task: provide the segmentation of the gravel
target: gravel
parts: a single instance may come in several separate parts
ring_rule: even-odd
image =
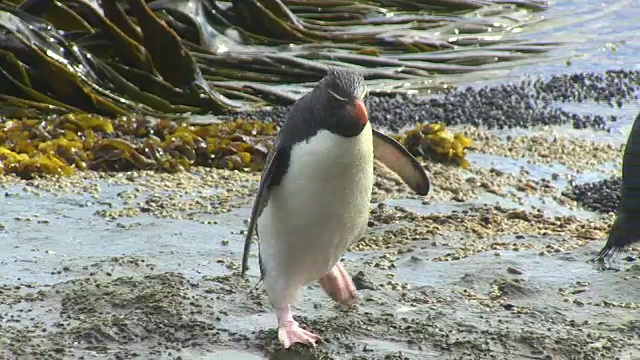
[[[579,114],[562,110],[555,102],[583,102],[590,101],[607,104],[613,107],[622,107],[624,103],[637,98],[636,92],[640,84],[640,71],[612,70],[602,73],[583,73],[556,75],[548,79],[525,78],[518,83],[484,87],[477,89],[471,87],[453,90],[445,94],[424,97],[410,96],[372,96],[369,101],[370,116],[372,123],[397,131],[406,126],[419,122],[443,122],[448,125],[456,125],[465,124],[493,129],[516,128],[528,128],[541,125],[558,125],[571,124],[575,129],[592,128],[606,130],[609,123],[617,121],[616,117],[591,114]],[[266,121],[282,122],[288,111],[288,107],[275,107],[271,109],[242,113],[241,117]]]
[[[168,174],[145,172],[127,174],[79,172],[66,179],[48,178],[28,181],[16,179],[5,190],[8,206],[0,220],[7,224],[8,233],[0,234],[18,262],[7,262],[2,269],[4,279],[0,286],[0,317],[8,325],[0,327],[0,358],[39,358],[46,359],[108,357],[118,359],[211,357],[215,358],[326,359],[350,358],[362,360],[446,358],[498,359],[559,358],[593,359],[623,357],[638,348],[635,316],[639,290],[629,285],[637,279],[637,270],[599,274],[582,261],[592,256],[594,241],[602,241],[612,217],[580,218],[569,212],[558,216],[547,212],[555,205],[538,210],[469,203],[446,206],[443,200],[487,187],[508,188],[505,184],[528,181],[527,195],[550,198],[524,174],[499,174],[484,168],[469,178],[468,170],[434,163],[434,192],[424,207],[414,202],[379,204],[372,210],[369,236],[353,246],[344,263],[359,290],[359,304],[351,308],[336,307],[315,284],[308,286],[295,309],[296,320],[320,334],[322,341],[314,348],[295,346],[285,351],[279,343],[271,305],[263,290],[256,287],[257,275],[242,280],[237,274],[250,202],[244,202],[242,212],[217,214],[202,203],[190,202],[189,197],[219,202],[226,209],[256,190],[258,176],[216,169],[194,168],[191,173]],[[89,215],[97,208],[150,207],[149,211],[124,220]],[[146,200],[164,195],[166,201],[151,206]],[[208,227],[198,223],[202,215],[214,221]],[[186,205],[174,200],[173,194],[187,196]],[[228,189],[218,198],[207,198],[207,194],[218,195],[222,185]],[[173,217],[186,211],[198,216]],[[548,273],[564,273],[560,281]],[[430,212],[423,214],[415,212],[417,207]],[[47,225],[35,219],[52,219]],[[635,259],[639,251],[629,250]],[[391,197],[402,196],[393,190]]]
[[[621,199],[622,181],[621,177],[614,177],[600,181],[576,185],[562,194],[574,200],[583,207],[597,212],[606,213],[616,212]]]

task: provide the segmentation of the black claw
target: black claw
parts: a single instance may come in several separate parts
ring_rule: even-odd
[[[596,264],[596,270],[603,271],[620,271],[620,269],[615,266],[616,262],[616,258],[619,257],[620,253],[622,252],[622,248],[613,245],[608,242],[599,252],[596,256],[589,261]]]

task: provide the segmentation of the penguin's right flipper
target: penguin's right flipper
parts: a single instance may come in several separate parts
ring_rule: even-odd
[[[251,240],[256,228],[257,220],[266,206],[269,199],[271,190],[281,182],[288,168],[291,152],[291,147],[276,144],[268,156],[266,160],[265,168],[261,177],[257,195],[253,205],[251,216],[245,239],[241,271],[241,276],[244,276],[248,267],[248,261],[251,245]],[[260,260],[260,268],[262,276],[264,276],[263,265]]]

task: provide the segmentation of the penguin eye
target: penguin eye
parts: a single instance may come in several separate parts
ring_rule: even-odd
[[[339,95],[333,91],[332,90],[328,90],[329,93],[336,99],[341,102],[346,103],[348,102],[348,99],[343,97]]]

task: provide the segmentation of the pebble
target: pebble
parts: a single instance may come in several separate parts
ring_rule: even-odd
[[[352,279],[357,290],[369,289],[370,290],[377,290],[380,288],[362,271],[358,271],[352,278]]]
[[[520,270],[512,267],[508,267],[507,269],[507,273],[508,272],[512,274],[517,274],[519,275],[524,273]]]

